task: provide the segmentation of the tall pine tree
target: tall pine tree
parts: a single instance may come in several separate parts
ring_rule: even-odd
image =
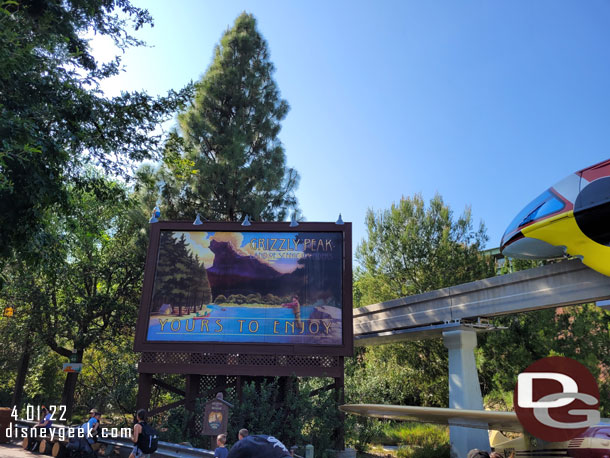
[[[293,193],[300,177],[295,170],[287,167],[284,149],[278,137],[280,122],[286,115],[289,109],[288,103],[280,97],[279,89],[272,76],[274,69],[266,42],[256,27],[256,21],[252,15],[242,13],[236,20],[234,26],[225,33],[216,48],[214,60],[196,88],[196,95],[190,108],[179,116],[179,129],[167,143],[166,156],[168,168],[160,171],[161,178],[166,184],[163,190],[164,215],[170,218],[191,217],[198,211],[209,219],[230,221],[241,219],[247,214],[256,219],[271,220],[283,220],[291,209],[296,209],[297,201]]]

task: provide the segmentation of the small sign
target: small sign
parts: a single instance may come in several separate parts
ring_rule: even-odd
[[[209,435],[214,436],[220,434],[225,434],[227,431],[229,407],[222,399],[212,399],[205,404],[205,409],[203,425],[203,435]]]
[[[4,308],[3,315],[5,317],[13,317],[14,313],[14,308],[9,306]]]
[[[82,369],[83,365],[83,363],[75,363],[69,362],[71,363],[63,363],[63,372],[72,373],[80,373]]]

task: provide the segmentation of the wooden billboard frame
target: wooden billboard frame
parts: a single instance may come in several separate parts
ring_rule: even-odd
[[[315,222],[301,222],[297,227],[290,227],[289,223],[252,222],[250,226],[243,226],[237,222],[206,222],[201,225],[194,225],[189,221],[163,221],[151,224],[143,287],[134,343],[134,352],[171,352],[245,354],[353,356],[352,291],[352,231],[351,222],[342,224]],[[341,233],[343,240],[342,309],[342,345],[308,344],[246,343],[197,342],[171,341],[165,342],[147,341],[147,335],[150,312],[161,231],[192,232],[295,232],[315,232],[319,233],[330,232]]]

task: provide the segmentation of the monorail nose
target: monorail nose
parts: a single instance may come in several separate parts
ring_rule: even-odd
[[[564,256],[566,252],[566,246],[554,246],[544,241],[527,237],[523,237],[520,233],[519,235],[512,238],[504,244],[501,247],[502,254],[507,257],[525,259],[539,259],[544,258],[549,259]]]

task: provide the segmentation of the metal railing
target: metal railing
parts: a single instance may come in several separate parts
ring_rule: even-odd
[[[159,458],[163,457],[172,458],[205,458],[214,456],[214,452],[209,450],[195,448],[183,445],[159,441],[157,450],[150,456],[153,458]],[[110,456],[114,451],[118,451],[121,457],[128,457],[135,444],[131,440],[123,438],[104,438],[97,436],[96,442],[102,444],[102,448],[97,452],[98,456]],[[75,427],[71,427],[60,425],[54,425],[51,427],[55,432],[53,437],[69,437],[66,430]],[[28,429],[37,423],[35,421],[17,420],[13,425],[20,429]],[[63,429],[62,433],[58,432]]]

